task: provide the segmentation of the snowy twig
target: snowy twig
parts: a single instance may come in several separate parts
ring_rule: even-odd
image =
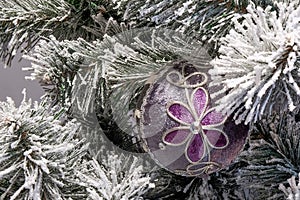
[[[238,124],[243,121],[246,124],[259,120],[262,116],[269,113],[272,108],[280,105],[283,109],[287,101],[289,110],[292,112],[295,106],[293,101],[300,95],[298,70],[299,62],[300,40],[300,28],[299,24],[300,16],[300,8],[295,1],[290,3],[277,3],[278,11],[271,11],[271,7],[267,7],[264,11],[261,7],[254,7],[253,4],[247,7],[248,14],[240,15],[234,19],[234,27],[227,36],[221,39],[222,44],[219,50],[220,56],[211,62],[214,67],[210,72],[212,79],[211,86],[223,86],[222,90],[212,94],[213,98],[217,98],[218,109],[228,114],[234,114],[234,118]],[[221,93],[226,94],[222,99],[217,96]]]

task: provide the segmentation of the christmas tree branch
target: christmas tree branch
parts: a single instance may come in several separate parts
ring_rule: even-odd
[[[250,141],[250,148],[241,154],[241,160],[242,160],[249,164],[239,170],[240,174],[239,173],[238,183],[245,187],[257,192],[259,191],[261,195],[260,198],[267,199],[282,198],[283,194],[279,190],[279,186],[287,183],[287,180],[292,176],[298,176],[299,170],[299,158],[300,140],[299,131],[300,125],[296,114],[284,114],[280,116],[275,114],[272,118],[262,120],[262,122],[257,125],[252,134],[252,138]]]
[[[141,160],[134,156],[126,156],[122,154],[116,155],[114,156],[115,152],[108,152],[106,151],[101,160],[102,161],[101,166],[95,159],[87,163],[84,171],[77,171],[77,175],[83,182],[87,188],[87,192],[89,195],[89,199],[97,200],[102,198],[106,200],[115,199],[135,199],[142,196],[150,189],[155,187],[154,183],[150,183],[151,179],[149,175],[145,175],[145,169],[146,167],[142,165]]]
[[[299,199],[300,195],[300,181],[299,179],[296,183],[296,179],[295,176],[293,176],[287,180],[289,184],[289,187],[287,187],[282,184],[280,184],[279,189],[284,192],[286,199],[291,200],[295,200]],[[298,177],[300,177],[299,175],[298,173]],[[298,181],[298,185],[297,183]]]
[[[300,93],[299,84],[299,77],[297,73],[297,69],[299,65],[299,35],[300,31],[299,27],[299,5],[296,1],[289,3],[277,3],[278,11],[273,11],[270,6],[265,9],[251,5],[247,7],[248,14],[240,15],[234,19],[234,27],[229,34],[221,39],[221,46],[219,50],[220,56],[211,62],[214,67],[210,72],[212,79],[211,86],[221,86],[224,88],[211,96],[216,99],[220,93],[225,94],[224,98],[217,99],[218,108],[228,115],[233,114],[237,123],[245,122],[246,123],[255,122],[276,108],[280,111],[289,109],[291,111],[296,108],[295,101]],[[284,102],[289,102],[286,107]]]
[[[64,39],[74,39],[81,37],[90,40],[103,37],[105,27],[101,27],[101,22],[106,20],[98,15],[98,23],[95,22],[92,17],[92,11],[88,8],[89,4],[85,4],[78,8],[74,7],[63,0],[53,0],[49,1],[41,0],[27,0],[23,1],[17,0],[5,0],[0,2],[0,43],[2,46],[0,53],[0,55],[5,62],[6,60],[6,65],[10,65],[13,58],[18,50],[23,47],[28,51],[32,48],[41,37],[46,37],[52,34],[56,36],[59,40]]]
[[[124,19],[134,22],[135,27],[153,26],[162,27],[166,27],[195,37],[200,40],[210,43],[217,43],[219,39],[229,32],[232,26],[232,19],[236,13],[244,13],[247,7],[251,2],[247,0],[238,1],[234,0],[206,1],[202,0],[201,1],[189,0],[175,0],[173,1],[149,1],[145,2],[139,1],[131,1],[127,7],[127,11],[124,15]],[[265,7],[273,4],[273,0],[255,0],[254,3]]]
[[[36,103],[33,109],[31,101],[26,101],[25,96],[20,107],[16,108],[12,99],[8,98],[7,102],[0,102],[0,143],[1,147],[0,154],[0,171],[1,199],[23,199],[54,198],[67,199],[68,196],[77,199],[85,198],[85,189],[75,182],[74,171],[80,165],[83,157],[86,153],[87,146],[84,141],[78,139],[78,129],[79,125],[73,121],[62,124],[60,111],[55,108],[51,109],[49,105],[44,103],[38,104]]]

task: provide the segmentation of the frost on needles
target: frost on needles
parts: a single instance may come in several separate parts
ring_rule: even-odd
[[[0,51],[0,56],[8,67],[10,66],[13,59],[17,52],[20,50],[30,51],[41,38],[47,38],[51,35],[55,35],[59,40],[67,39],[71,40],[79,38],[83,38],[89,41],[92,41],[103,37],[104,33],[107,29],[108,21],[114,21],[111,19],[106,19],[101,15],[97,15],[96,11],[102,4],[105,5],[104,1],[97,2],[99,5],[92,6],[90,0],[68,0],[70,1],[60,0],[0,0],[0,42],[1,46]]]
[[[74,169],[79,166],[83,156],[85,155],[87,146],[84,144],[84,140],[76,139],[76,136],[79,125],[73,121],[71,121],[63,125],[63,122],[58,120],[60,111],[53,109],[43,103],[39,105],[35,103],[32,109],[32,101],[26,101],[25,95],[20,107],[16,107],[14,101],[9,97],[6,102],[0,102],[0,143],[1,147],[0,154],[0,186],[1,199],[6,199],[10,196],[10,199],[39,199],[43,198],[50,199],[65,199],[68,195],[73,196],[80,196],[84,195],[84,188],[80,186],[75,182]]]
[[[224,98],[217,100],[218,108],[229,114],[234,114],[234,118],[238,124],[245,120],[246,124],[250,122],[256,122],[263,115],[268,113],[275,108],[285,110],[283,109],[295,110],[295,98],[300,95],[299,82],[299,74],[300,26],[299,22],[300,18],[300,9],[298,1],[287,3],[276,3],[278,9],[273,11],[270,6],[265,9],[260,7],[256,7],[252,4],[247,7],[248,14],[238,15],[234,20],[234,27],[229,34],[221,39],[221,46],[219,50],[220,56],[211,62],[214,68],[210,72],[213,81],[210,86],[218,86],[222,85],[223,89],[213,94],[213,98],[217,98],[221,93],[226,94]],[[277,108],[287,103],[288,103],[288,108],[283,107]]]
[[[175,0],[171,1],[167,0],[157,1],[149,1],[131,0],[128,4],[123,16],[124,19],[130,21],[136,27],[148,26],[165,27],[187,34],[194,34],[195,37],[203,41],[212,42],[218,42],[219,38],[225,35],[230,29],[232,24],[231,20],[236,13],[243,13],[246,7],[252,1],[246,0],[223,0],[219,1],[197,0]],[[264,6],[273,4],[272,0],[252,0],[257,5]]]
[[[72,199],[103,199],[108,200],[115,197],[118,199],[130,199],[137,195],[141,195],[154,186],[150,181],[150,176],[143,173],[144,169],[143,166],[138,158],[133,156],[114,156],[115,152],[106,152],[98,156],[104,161],[101,165],[94,159],[90,155],[87,150],[88,146],[85,140],[80,134],[80,124],[73,120],[67,122],[63,120],[64,118],[63,110],[57,107],[53,107],[45,102],[32,104],[31,100],[26,100],[25,96],[19,107],[16,107],[14,101],[8,97],[6,102],[0,102],[0,195],[0,199],[22,199],[26,200],[51,199],[71,200]],[[127,174],[123,174],[122,171],[128,164],[130,167]]]
[[[266,117],[254,126],[250,139],[248,148],[242,152],[238,160],[247,164],[246,165],[238,169],[239,174],[236,178],[238,184],[244,188],[249,190],[256,195],[254,199],[282,199],[289,196],[296,197],[292,195],[299,195],[299,187],[295,182],[295,177],[297,177],[299,173],[300,159],[300,137],[299,133],[300,129],[299,116],[299,108],[297,108],[294,113],[273,114],[272,116]],[[295,200],[299,198],[290,198],[288,199]]]

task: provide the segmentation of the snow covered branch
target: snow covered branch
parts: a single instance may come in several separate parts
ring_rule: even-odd
[[[20,107],[15,107],[13,100],[8,98],[7,102],[0,102],[0,183],[1,199],[28,199],[67,199],[68,197],[83,198],[85,195],[85,188],[76,183],[74,175],[74,171],[80,164],[84,155],[86,154],[87,146],[84,141],[78,139],[78,131],[79,124],[73,121],[67,122],[59,121],[61,111],[50,107],[43,103],[39,104],[35,103],[33,108],[30,100],[26,102],[25,95]]]
[[[300,131],[299,117],[296,113],[292,114],[283,113],[285,114],[278,114],[271,117],[265,118],[255,126],[249,143],[249,148],[243,152],[240,157],[241,161],[246,163],[246,166],[240,168],[237,180],[238,183],[245,188],[247,188],[257,194],[260,194],[259,199],[282,199],[284,194],[279,190],[279,185],[282,190],[282,184],[286,185],[286,180],[293,176],[297,176],[299,172],[300,160],[299,154],[300,146],[300,140],[299,129]],[[296,112],[300,112],[298,108]]]
[[[0,2],[0,43],[2,47],[0,50],[0,55],[9,67],[12,60],[20,48],[24,48],[28,52],[37,42],[37,41],[43,37],[47,37],[50,35],[55,35],[59,40],[66,39],[72,40],[81,37],[87,40],[93,40],[97,38],[101,38],[104,34],[105,27],[100,27],[106,25],[100,24],[103,19],[98,19],[97,24],[92,17],[92,14],[84,4],[82,8],[77,9],[64,0],[4,0]]]
[[[269,113],[275,108],[279,110],[289,109],[292,112],[296,106],[294,101],[300,93],[299,84],[299,76],[300,26],[300,8],[298,3],[293,1],[289,3],[277,3],[278,12],[272,10],[270,6],[265,9],[260,7],[256,7],[252,4],[247,7],[248,13],[234,18],[234,27],[227,36],[221,39],[221,46],[219,50],[220,56],[211,62],[214,67],[210,72],[212,79],[211,86],[221,86],[224,88],[212,95],[216,99],[221,92],[226,95],[218,100],[217,99],[218,108],[228,114],[234,114],[234,118],[238,124],[243,121],[246,124],[259,120],[262,116]],[[283,107],[288,102],[288,108]]]
[[[151,181],[149,174],[147,176],[145,170],[142,164],[138,158],[133,156],[118,155],[114,155],[113,156],[114,152],[107,152],[108,154],[107,158],[102,158],[102,166],[95,160],[86,163],[86,171],[77,171],[77,176],[85,183],[85,187],[88,187],[87,191],[89,195],[88,199],[93,200],[106,199],[104,200],[118,199],[120,200],[137,199],[147,192],[150,189],[156,187]]]
[[[295,175],[294,177],[293,175],[291,178],[287,180],[290,186],[291,187],[285,187],[284,184],[280,184],[279,188],[282,192],[283,191],[287,198],[285,199],[290,200],[296,200],[300,199],[300,178],[298,178],[298,184],[297,184]],[[298,174],[298,177],[300,177],[300,174]]]

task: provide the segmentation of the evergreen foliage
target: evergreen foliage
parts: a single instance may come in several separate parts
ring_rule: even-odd
[[[11,99],[0,103],[0,199],[88,199],[92,200],[129,199],[184,199],[188,200],[207,199],[299,199],[299,164],[300,160],[299,111],[299,53],[300,7],[299,1],[286,0],[274,1],[222,0],[218,1],[194,0],[148,0],[144,1],[130,0],[2,0],[0,4],[0,55],[8,67],[19,49],[23,49],[24,58],[32,62],[31,66],[23,69],[32,72],[27,79],[38,80],[45,90],[42,103],[32,105],[31,100],[23,100],[20,107],[16,107]],[[143,148],[135,119],[147,88],[158,74],[170,64],[179,60],[185,60],[197,67],[209,70],[211,87],[219,89],[211,96],[217,99],[218,108],[228,115],[233,114],[237,123],[244,123],[252,126],[249,140],[239,157],[227,168],[202,178],[178,176],[158,167]]]

